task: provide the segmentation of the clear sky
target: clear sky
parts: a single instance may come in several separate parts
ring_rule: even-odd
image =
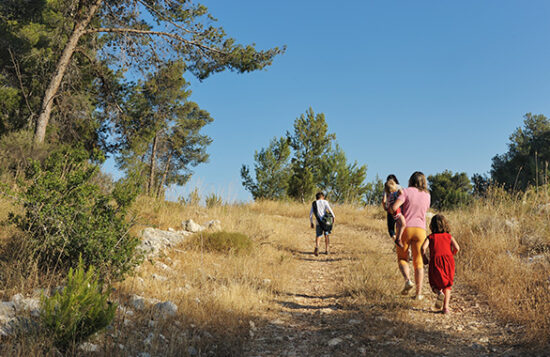
[[[286,45],[288,50],[264,71],[242,74],[227,72],[216,74],[202,82],[191,80],[192,100],[211,113],[214,121],[204,132],[215,140],[208,149],[211,161],[196,168],[194,176],[185,188],[171,191],[167,198],[174,199],[197,185],[203,194],[213,192],[231,200],[247,201],[252,197],[241,187],[240,168],[243,163],[253,167],[253,152],[267,146],[271,138],[283,135],[292,128],[294,120],[310,106],[317,112],[325,113],[330,132],[335,134],[349,161],[368,165],[367,181],[393,173],[404,183],[413,171],[419,170],[429,175],[448,169],[454,172],[485,173],[489,171],[492,157],[507,150],[508,136],[522,124],[524,113],[550,114],[550,1],[473,0],[469,1],[314,1],[202,0],[228,34],[242,43],[256,43],[258,48]]]

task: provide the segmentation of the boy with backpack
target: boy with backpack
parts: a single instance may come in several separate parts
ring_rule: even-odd
[[[314,253],[317,257],[319,254],[319,247],[320,241],[323,236],[325,237],[325,248],[326,246],[325,254],[329,255],[329,238],[335,218],[335,216],[329,204],[325,199],[324,193],[318,192],[316,195],[316,201],[313,202],[310,212],[310,218],[311,228],[316,228],[316,236]],[[318,224],[314,225],[313,219],[314,215]]]

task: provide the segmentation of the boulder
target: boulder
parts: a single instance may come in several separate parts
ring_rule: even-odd
[[[78,346],[78,348],[79,350],[90,353],[91,352],[95,352],[99,351],[100,347],[97,345],[92,343],[86,342],[82,343]]]
[[[177,305],[171,301],[167,301],[163,302],[160,302],[154,305],[153,309],[157,312],[164,318],[168,317],[173,316],[177,313],[178,309]]]
[[[148,227],[143,230],[141,234],[142,242],[141,240],[140,248],[147,254],[152,255],[156,255],[165,248],[172,247],[181,243],[191,234],[189,232],[181,231],[173,231],[175,232],[161,230],[159,229]]]
[[[134,294],[135,295],[131,295],[129,302],[129,303],[134,309],[139,311],[144,309],[145,307],[145,298]]]
[[[31,312],[32,315],[35,316],[39,315],[40,309],[40,300],[37,298],[26,298],[21,294],[17,294],[12,297],[16,312]]]
[[[4,322],[9,320],[14,317],[15,317],[16,310],[15,303],[12,301],[8,301],[4,302],[0,302],[0,322]]]
[[[202,231],[205,229],[204,227],[198,224],[191,219],[188,220],[184,221],[183,220],[182,225],[183,229],[188,232],[195,233]]]

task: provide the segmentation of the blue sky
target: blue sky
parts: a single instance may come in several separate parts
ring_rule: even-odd
[[[202,0],[229,35],[242,43],[256,43],[258,48],[286,45],[288,50],[266,70],[245,74],[226,72],[214,75],[202,82],[191,80],[192,100],[211,113],[214,121],[204,132],[215,140],[209,148],[210,162],[196,168],[194,176],[186,187],[170,191],[168,199],[174,199],[196,186],[204,194],[214,192],[229,200],[247,201],[252,197],[242,188],[239,171],[242,164],[253,166],[253,152],[267,146],[271,138],[284,135],[292,126],[295,119],[309,107],[325,114],[329,128],[351,161],[368,165],[367,181],[393,173],[404,183],[413,171],[420,170],[429,175],[448,169],[469,174],[489,172],[493,155],[506,152],[509,135],[522,124],[523,115],[528,112],[550,114],[550,2],[546,1],[340,1],[238,1]],[[113,171],[108,163],[105,169]]]

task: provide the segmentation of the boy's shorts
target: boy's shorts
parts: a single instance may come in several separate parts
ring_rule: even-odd
[[[324,235],[328,235],[332,232],[328,231],[324,231],[322,227],[320,225],[316,225],[316,237],[319,237]]]

